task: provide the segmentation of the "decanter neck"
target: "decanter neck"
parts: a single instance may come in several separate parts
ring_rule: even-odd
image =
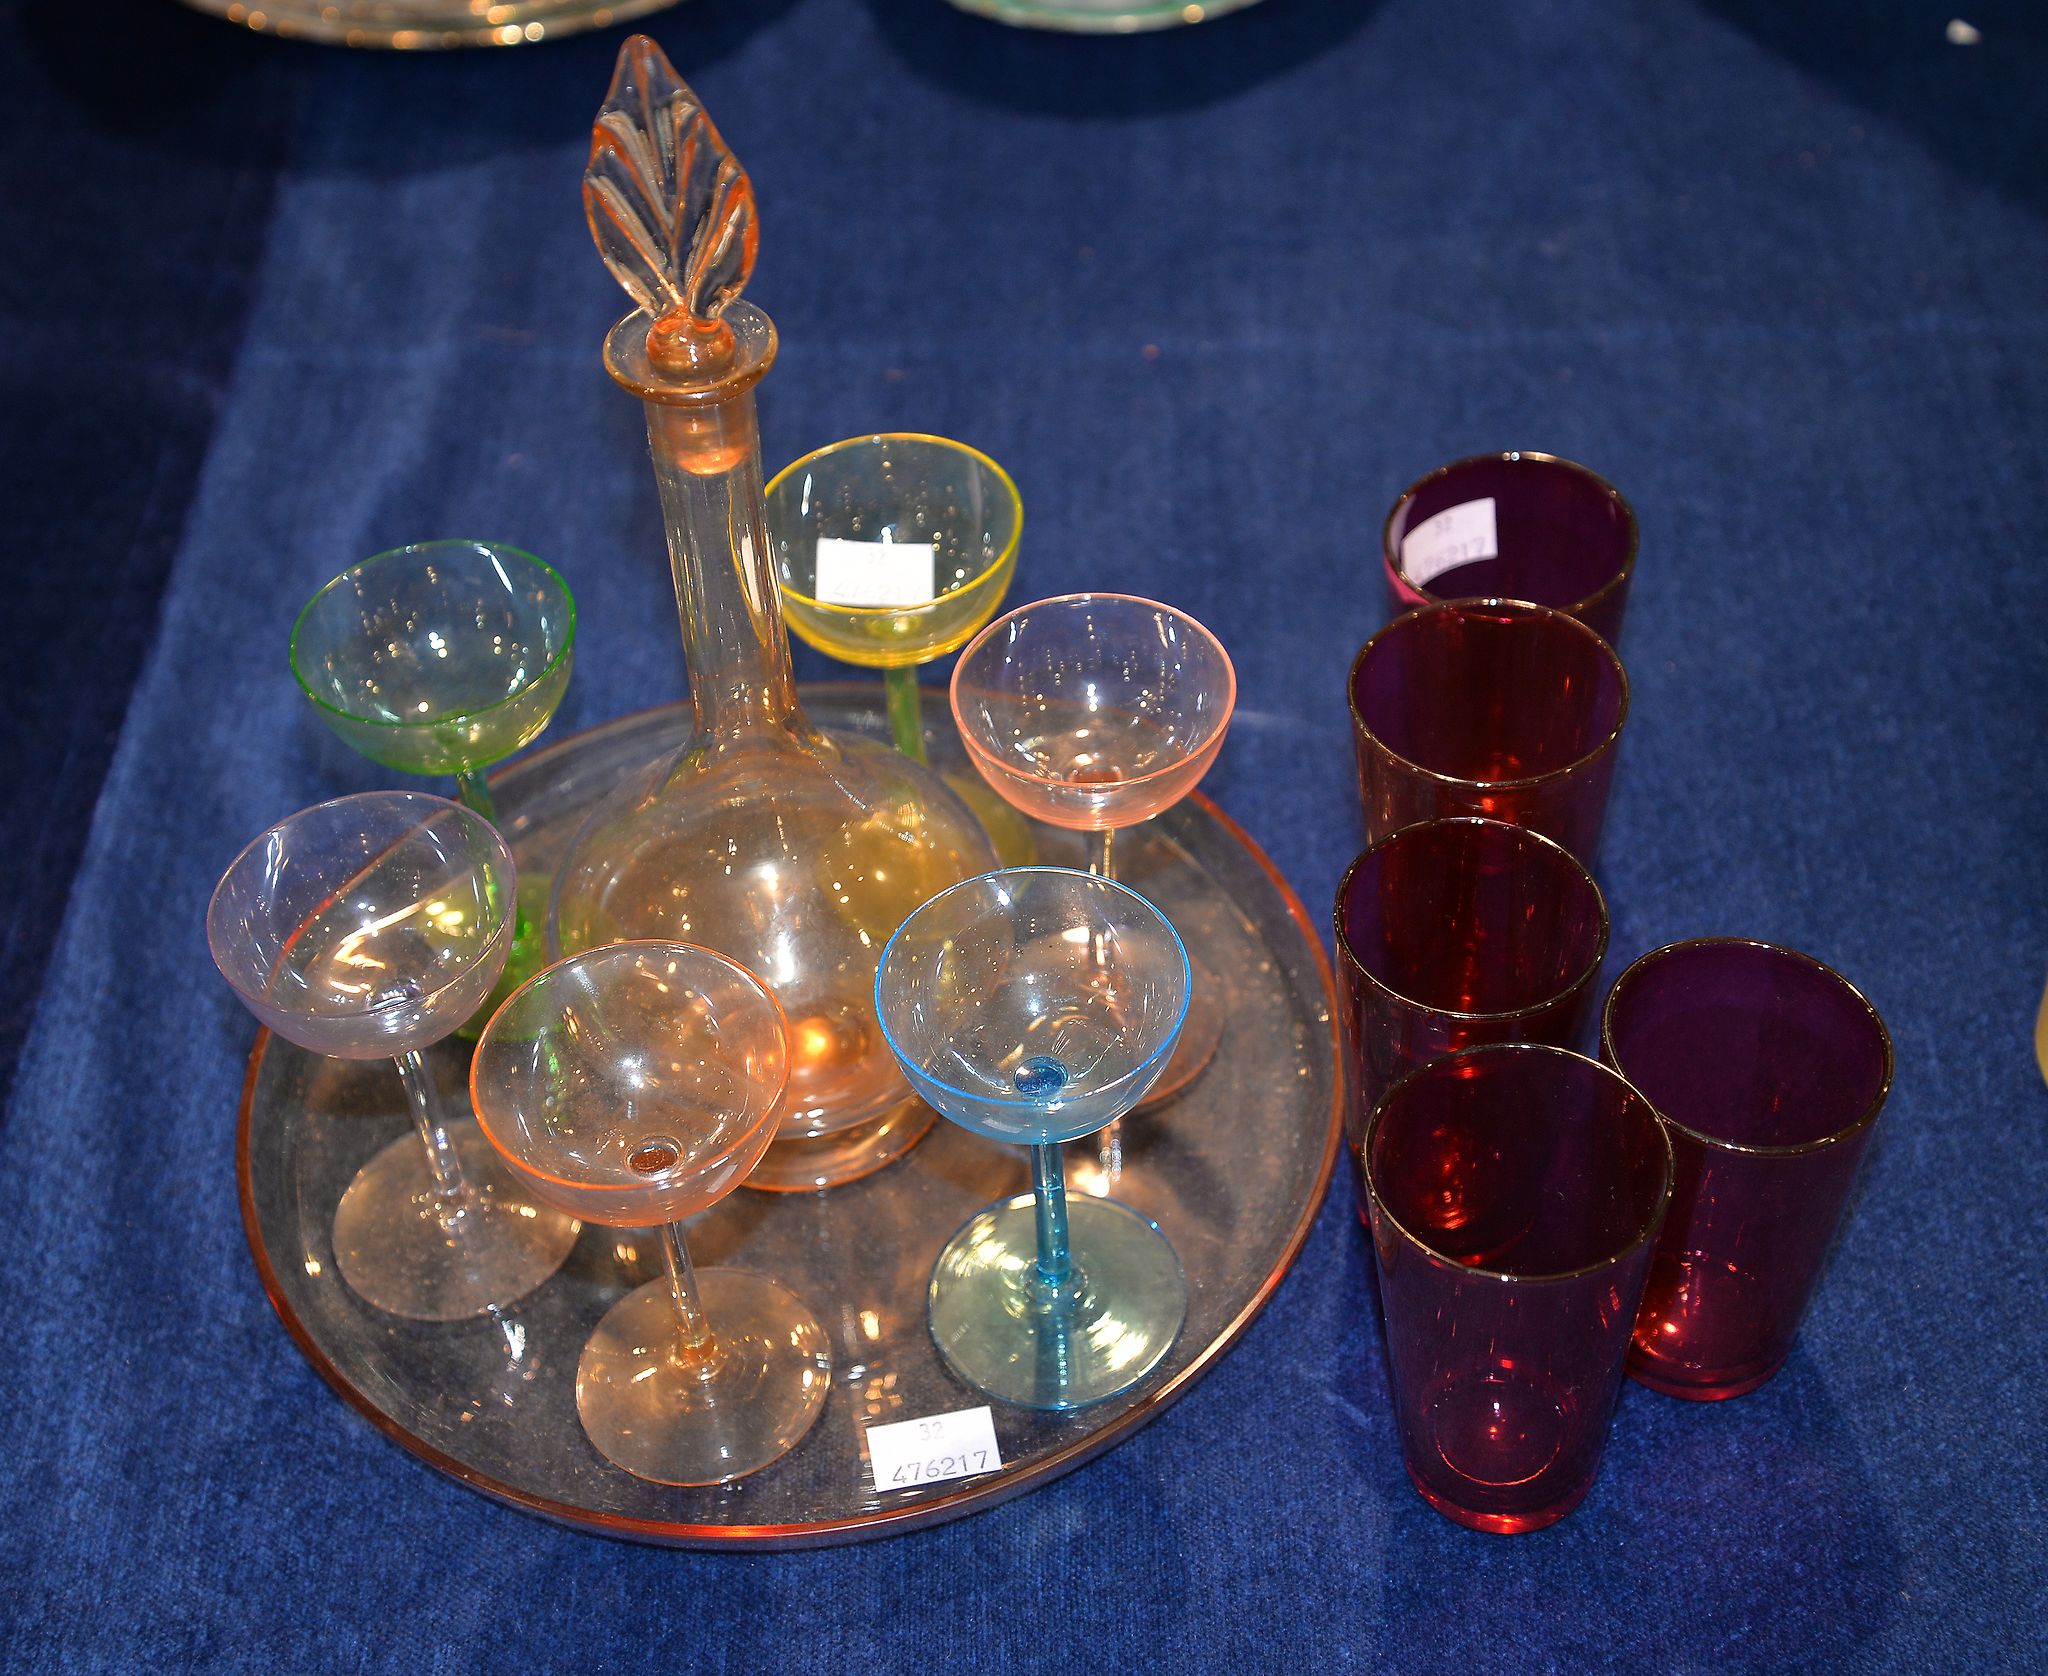
[[[729,735],[767,725],[801,725],[777,584],[769,551],[752,391],[703,410],[647,403],[649,437],[665,524],[698,734]]]
[[[644,312],[619,323],[607,343],[607,363],[615,378],[642,399],[670,554],[698,736],[729,737],[766,726],[808,731],[798,703],[767,530],[753,386],[774,356],[774,333],[765,316],[740,303],[733,314],[741,329],[730,358],[695,375],[666,374],[646,356],[650,322]]]

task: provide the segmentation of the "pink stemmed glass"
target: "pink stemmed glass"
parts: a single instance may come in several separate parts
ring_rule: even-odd
[[[1410,485],[1389,511],[1382,533],[1383,562],[1390,604],[1397,611],[1445,599],[1487,597],[1520,599],[1552,607],[1585,622],[1611,644],[1618,645],[1638,548],[1638,527],[1633,511],[1615,487],[1582,465],[1549,454],[1511,451],[1468,457],[1439,468]]]
[[[1866,998],[1826,965],[1794,950],[1745,939],[1709,938],[1665,946],[1632,963],[1614,983],[1603,1016],[1604,1055],[1653,1105],[1669,1129],[1678,1165],[1671,1215],[1656,1249],[1629,1357],[1637,1381],[1666,1394],[1704,1401],[1739,1396],[1772,1378],[1789,1352],[1893,1076],[1893,1052],[1884,1023]]]
[[[825,1331],[804,1303],[772,1279],[740,1268],[693,1269],[681,1224],[739,1186],[767,1150],[790,1071],[787,1028],[780,1005],[752,973],[713,951],[680,942],[632,941],[603,946],[554,963],[511,994],[485,1027],[472,1064],[471,1093],[485,1137],[535,1196],[583,1219],[616,1227],[657,1227],[667,1273],[626,1294],[601,1320],[580,1354],[576,1390],[579,1417],[590,1440],[610,1461],[641,1478],[676,1485],[717,1485],[759,1470],[790,1450],[815,1422],[828,1395],[830,1359]]]
[[[1113,835],[1165,811],[1195,787],[1221,749],[1234,706],[1237,682],[1230,658],[1214,634],[1186,614],[1153,600],[1121,594],[1073,594],[1022,606],[991,622],[961,654],[951,682],[952,712],[971,761],[994,791],[1029,818],[1086,834],[1088,872],[1114,878]],[[1193,999],[1173,1058],[1144,1104],[1156,1106],[1181,1091],[1208,1062],[1220,1039],[1227,998],[1218,978],[1193,959]],[[1118,1126],[1104,1130],[1103,1165],[1113,1171],[1120,1161]]]
[[[1385,1328],[1391,1389],[1405,1465],[1419,1494],[1446,1517],[1481,1530],[1512,1534],[1552,1524],[1576,1507],[1594,1481],[1621,1381],[1631,1326],[1673,1183],[1672,1147],[1648,1102],[1605,1065],[1559,1048],[1516,1042],[1472,1049],[1425,1064],[1394,1087],[1375,1110],[1365,1134],[1365,1173]]]
[[[556,1272],[578,1236],[578,1222],[539,1203],[502,1170],[470,1119],[448,1117],[422,1051],[452,1034],[474,1013],[498,979],[511,947],[516,886],[512,857],[492,823],[463,806],[420,792],[373,792],[314,805],[261,834],[227,869],[208,907],[209,946],[220,970],[261,1024],[308,1051],[346,1059],[395,1059],[417,1131],[384,1145],[357,1173],[338,1205],[333,1230],[336,1262],[350,1289],[386,1313],[420,1320],[454,1321],[514,1302]]]

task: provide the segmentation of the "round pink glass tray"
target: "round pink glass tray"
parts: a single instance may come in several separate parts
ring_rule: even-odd
[[[1112,1192],[1154,1219],[1176,1246],[1190,1283],[1188,1324],[1161,1370],[1132,1392],[1064,1417],[992,1405],[1003,1470],[920,1488],[876,1490],[866,1461],[866,1427],[979,1406],[987,1400],[944,1370],[925,1327],[925,1286],[936,1251],[976,1209],[1028,1186],[1026,1155],[941,1122],[906,1158],[826,1193],[737,1192],[691,1223],[691,1250],[700,1266],[731,1264],[773,1275],[809,1302],[832,1338],[833,1386],[822,1418],[789,1456],[723,1489],[681,1489],[640,1480],[611,1465],[584,1438],[573,1403],[577,1356],[594,1323],[625,1291],[659,1273],[660,1254],[650,1234],[587,1226],[564,1268],[534,1293],[494,1315],[456,1324],[411,1323],[380,1313],[350,1293],[333,1262],[330,1227],[340,1195],[363,1160],[409,1126],[390,1066],[323,1059],[259,1034],[239,1114],[238,1167],[246,1233],[265,1289],[306,1358],[356,1409],[435,1468],[512,1506],[605,1534],[680,1546],[800,1547],[886,1536],[968,1514],[1049,1482],[1130,1435],[1187,1390],[1255,1317],[1298,1253],[1329,1181],[1338,1146],[1341,1088],[1332,978],[1302,905],[1252,841],[1199,793],[1118,840],[1119,874],[1162,906],[1228,995],[1218,1052],[1184,1094],[1124,1121],[1122,1168],[1112,1186],[1086,1141],[1067,1148],[1070,1192]],[[494,778],[493,789],[527,887],[550,870],[592,802],[624,775],[682,742],[689,712],[680,706],[634,715],[539,750]],[[805,689],[806,710],[820,724],[887,737],[880,685],[832,684]],[[928,748],[941,770],[968,772],[939,693],[926,701]],[[469,1044],[451,1039],[430,1060],[446,1091],[461,1103]],[[1075,835],[1037,828],[1041,861],[1079,864]]]

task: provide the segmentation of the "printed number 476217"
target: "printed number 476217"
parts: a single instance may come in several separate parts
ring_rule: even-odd
[[[905,1461],[897,1466],[890,1481],[894,1485],[909,1485],[924,1481],[981,1473],[990,1469],[992,1464],[987,1450],[972,1450],[956,1454],[941,1455],[926,1459]]]

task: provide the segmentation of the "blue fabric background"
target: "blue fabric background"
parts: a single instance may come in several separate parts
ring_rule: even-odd
[[[770,467],[827,438],[900,426],[962,435],[1012,468],[1030,511],[1016,598],[1096,585],[1164,595],[1216,626],[1238,658],[1242,708],[1210,790],[1265,844],[1319,920],[1359,837],[1342,692],[1347,658],[1382,616],[1374,544],[1384,505],[1424,468],[1482,447],[1548,448],[1591,462],[1633,498],[1645,536],[1625,651],[1636,693],[1600,871],[1616,915],[1612,962],[1693,933],[1755,933],[1811,949],[1865,987],[1893,1026],[1899,1075],[1850,1219],[1790,1365],[1759,1394],[1706,1408],[1627,1388],[1600,1483],[1562,1526],[1513,1541],[1458,1530],[1422,1506],[1401,1472],[1349,1201],[1334,1193],[1297,1269],[1234,1354],[1170,1414],[1095,1466],[984,1517],[883,1545],[792,1555],[673,1554],[556,1530],[469,1495],[376,1436],[302,1364],[257,1288],[234,1208],[233,1114],[252,1027],[206,962],[200,915],[218,869],[269,820],[379,776],[320,729],[285,668],[290,615],[321,579],[376,548],[445,533],[514,539],[560,564],[584,604],[578,669],[558,732],[678,695],[683,680],[638,409],[603,376],[597,345],[622,304],[583,231],[576,180],[619,32],[515,53],[401,60],[261,41],[154,0],[0,14],[0,178],[9,227],[0,364],[10,534],[0,1048],[13,1065],[0,1162],[0,1658],[24,1669],[1660,1670],[2040,1668],[2044,1639],[2042,1242],[2048,1101],[2027,1041],[2048,958],[2042,800],[2048,466],[2048,31],[2025,0],[1967,1],[1981,46],[1943,41],[1955,0],[1278,0],[1199,29],[1119,42],[1021,36],[918,0],[701,0],[649,22],[755,176],[765,232],[754,286],[786,344],[760,399]]]

